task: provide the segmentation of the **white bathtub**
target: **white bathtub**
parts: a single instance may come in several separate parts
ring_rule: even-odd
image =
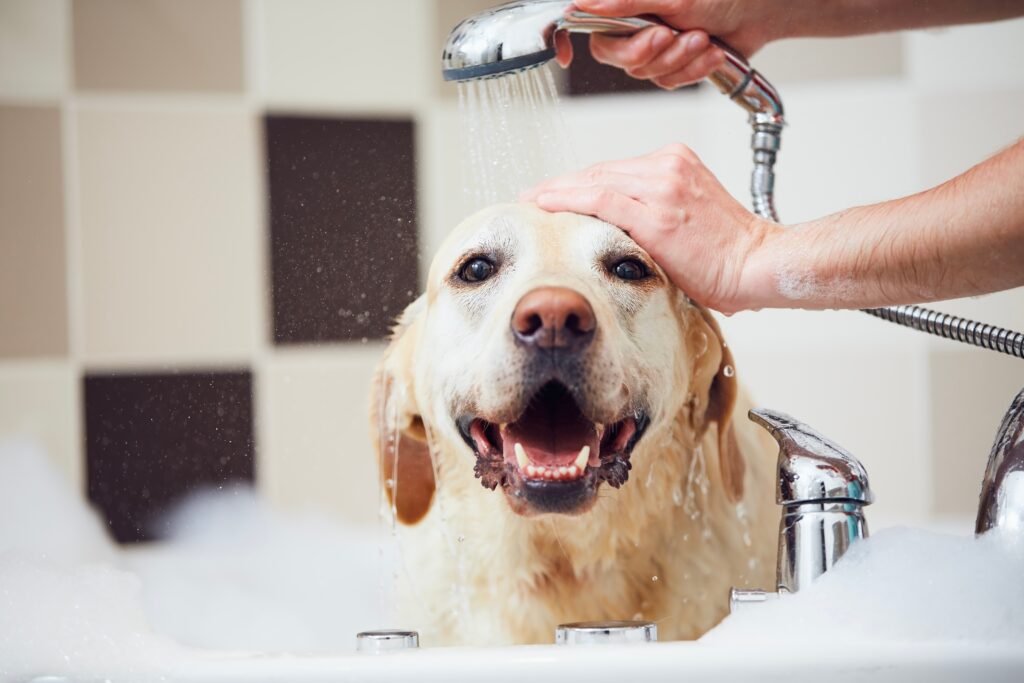
[[[356,654],[332,657],[268,656],[251,655],[213,656],[162,673],[168,680],[210,683],[305,682],[339,682],[412,681],[418,683],[485,680],[489,683],[536,681],[634,683],[710,681],[720,682],[869,681],[873,682],[954,681],[1021,683],[1024,679],[1024,644],[995,646],[961,643],[917,645],[895,644],[845,650],[839,641],[831,649],[809,649],[794,642],[790,648],[721,646],[697,642],[676,642],[635,645],[603,645],[572,647],[550,645],[497,648],[431,648],[381,655]]]

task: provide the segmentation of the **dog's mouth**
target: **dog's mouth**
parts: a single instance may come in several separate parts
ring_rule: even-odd
[[[514,498],[523,499],[541,512],[580,512],[602,481],[617,488],[626,482],[630,468],[630,454],[646,428],[648,419],[642,410],[609,424],[601,424],[586,417],[569,389],[559,381],[552,380],[542,386],[532,398],[523,413],[513,422],[498,424],[473,415],[461,416],[456,422],[462,436],[477,456],[475,473],[485,487],[493,490],[500,486]]]

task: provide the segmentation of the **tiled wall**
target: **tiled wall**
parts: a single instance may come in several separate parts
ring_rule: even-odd
[[[453,88],[439,78],[437,55],[442,37],[461,16],[492,3],[476,0],[0,0],[0,434],[24,432],[40,439],[87,496],[105,512],[119,540],[149,539],[165,505],[195,486],[249,479],[280,506],[314,506],[358,522],[373,523],[377,508],[375,473],[366,425],[367,384],[390,318],[417,293],[435,246],[465,211],[457,147],[461,130]],[[790,120],[779,165],[778,204],[788,222],[920,190],[953,175],[1024,133],[1024,20],[994,25],[839,40],[802,40],[771,46],[754,60],[783,93]],[[973,514],[977,485],[996,425],[1013,392],[1024,385],[1024,363],[906,332],[855,313],[774,312],[738,315],[724,322],[742,376],[757,401],[801,416],[863,457],[877,491],[876,525]],[[736,196],[746,198],[748,133],[742,113],[708,87],[673,93],[652,92],[582,60],[564,82],[563,110],[580,163],[643,153],[677,139],[691,144]],[[1024,291],[947,305],[992,322],[1024,329]]]

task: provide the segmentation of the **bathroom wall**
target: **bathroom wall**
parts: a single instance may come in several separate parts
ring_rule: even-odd
[[[434,247],[463,213],[457,100],[438,74],[439,45],[448,28],[467,13],[491,3],[474,0],[0,0],[0,434],[20,433],[39,439],[124,542],[150,538],[158,514],[187,490],[248,479],[279,506],[321,508],[348,520],[373,524],[378,504],[366,416],[367,387],[391,317],[418,293]],[[928,188],[961,171],[1024,134],[1024,20],[990,25],[839,40],[796,40],[769,47],[754,60],[784,95],[789,122],[778,167],[778,207],[786,223]],[[802,418],[861,456],[878,495],[873,524],[951,523],[967,529],[994,429],[1014,392],[1024,385],[1024,363],[906,331],[857,313],[774,311],[742,314],[723,321],[742,377],[756,401]],[[736,196],[746,201],[750,157],[743,113],[707,86],[674,93],[653,92],[584,63],[565,81],[564,114],[579,163],[643,153],[675,140],[691,144]],[[1024,328],[1024,290],[944,304],[945,309],[1018,329]]]

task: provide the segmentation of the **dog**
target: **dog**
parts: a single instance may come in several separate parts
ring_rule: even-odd
[[[401,578],[397,593],[402,625],[419,629],[424,643],[489,645],[551,643],[556,624],[575,621],[637,619],[656,621],[661,640],[695,639],[727,615],[729,587],[773,587],[778,511],[773,501],[775,441],[745,418],[748,406],[739,389],[732,355],[711,315],[674,286],[650,256],[618,228],[594,218],[567,213],[549,214],[530,203],[489,206],[452,230],[431,264],[425,293],[403,311],[374,379],[370,410],[384,489],[401,532]]]

